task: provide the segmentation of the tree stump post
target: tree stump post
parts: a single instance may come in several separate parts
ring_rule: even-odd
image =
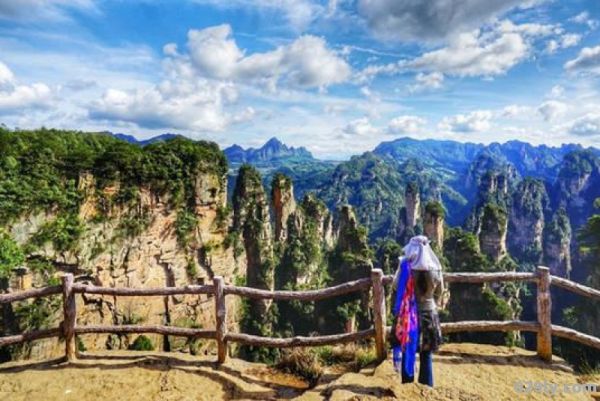
[[[387,355],[385,336],[385,318],[386,314],[385,295],[382,279],[383,279],[383,271],[380,269],[373,269],[371,272],[372,285],[373,291],[373,307],[375,335],[377,357],[381,361],[386,359]]]
[[[224,286],[223,277],[219,276],[215,276],[213,279],[215,295],[216,336],[218,359],[218,363],[222,363],[225,362],[227,354],[227,343],[225,339],[226,331],[227,331],[226,322],[227,313],[225,301]]]
[[[541,266],[538,266],[536,271],[538,279],[537,288],[537,318],[539,325],[539,330],[537,334],[537,353],[539,357],[546,361],[551,361],[552,357],[552,332],[551,313],[550,276],[549,268]]]
[[[76,352],[75,335],[76,313],[76,302],[73,290],[74,275],[69,273],[62,276],[63,302],[63,313],[64,319],[62,325],[63,336],[65,340],[65,354],[67,362],[71,362],[75,360],[77,356]]]

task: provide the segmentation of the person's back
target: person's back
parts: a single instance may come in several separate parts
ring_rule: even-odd
[[[438,314],[436,299],[441,300],[443,289],[443,277],[439,261],[429,246],[429,241],[425,236],[412,237],[408,245],[404,247],[405,257],[400,259],[400,265],[394,277],[393,286],[394,290],[404,293],[404,289],[397,287],[402,285],[401,280],[406,286],[406,280],[402,281],[400,277],[403,271],[408,274],[403,264],[407,264],[413,284],[407,287],[413,288],[414,301],[416,305],[418,320],[418,348],[420,356],[419,382],[428,385],[433,386],[432,353],[436,351],[442,342],[441,327]],[[402,383],[413,382],[412,374],[407,374],[403,368]],[[393,341],[395,349],[395,360],[399,357],[398,353],[399,349],[397,342]],[[395,310],[400,311],[402,303],[395,295],[397,302]],[[402,364],[406,364],[406,358],[401,359]],[[405,317],[399,321],[406,321]],[[412,369],[407,370],[411,373]]]

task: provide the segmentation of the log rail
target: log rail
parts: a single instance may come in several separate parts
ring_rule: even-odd
[[[113,288],[75,283],[72,274],[64,274],[61,285],[0,294],[0,304],[62,294],[63,300],[63,320],[58,327],[0,337],[0,347],[59,336],[65,340],[65,354],[67,362],[76,360],[75,335],[94,334],[119,334],[148,333],[195,338],[214,339],[217,343],[217,359],[220,364],[226,360],[228,342],[278,348],[330,345],[374,338],[378,358],[386,358],[386,341],[391,329],[385,326],[386,316],[385,287],[393,282],[393,275],[384,275],[380,269],[374,269],[369,277],[322,289],[305,291],[272,291],[224,284],[223,277],[215,276],[211,285],[190,285],[182,287],[147,288]],[[254,299],[316,301],[355,292],[372,290],[373,327],[356,332],[317,336],[298,336],[290,338],[265,337],[227,331],[227,313],[225,297],[233,295]],[[215,298],[215,329],[197,329],[160,325],[88,325],[80,326],[76,324],[76,294],[89,294],[119,296],[169,296],[186,294],[191,295],[206,294]],[[465,283],[478,284],[513,281],[534,283],[537,288],[537,321],[466,321],[441,323],[444,334],[459,332],[505,331],[524,331],[537,333],[537,353],[543,360],[550,360],[552,355],[552,336],[565,338],[600,350],[600,338],[585,334],[572,329],[552,324],[550,318],[551,303],[550,290],[551,285],[600,301],[600,291],[566,279],[550,275],[549,269],[541,266],[534,272],[460,273],[444,273],[444,282],[449,283]]]

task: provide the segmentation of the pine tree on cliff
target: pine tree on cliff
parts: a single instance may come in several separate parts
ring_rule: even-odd
[[[244,165],[240,168],[232,201],[234,209],[233,230],[242,240],[247,262],[246,284],[251,287],[269,290],[273,290],[274,278],[274,264],[268,203],[262,183],[260,174],[252,166]],[[271,300],[247,300],[245,306],[244,315],[241,323],[242,329],[245,333],[263,336],[270,336],[272,332],[273,317],[274,313]],[[247,346],[241,348],[242,356],[248,359],[265,361],[272,358],[272,354],[269,349]]]

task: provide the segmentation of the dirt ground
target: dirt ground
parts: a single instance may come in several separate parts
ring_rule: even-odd
[[[293,399],[298,401],[385,400],[471,401],[488,400],[547,400],[592,401],[596,395],[576,384],[592,383],[600,385],[600,376],[581,376],[574,374],[562,360],[556,358],[552,364],[543,363],[531,352],[522,349],[473,344],[445,344],[434,360],[435,387],[431,388],[417,384],[402,385],[389,359],[378,366],[364,369],[358,373],[326,373],[315,388],[307,390],[304,382],[293,376],[284,374],[260,364],[254,364],[234,359],[219,367],[211,360],[182,354],[119,352],[86,353],[76,362],[69,365],[56,361],[33,362],[27,361],[0,365],[0,401],[52,401],[56,400],[99,401],[178,401],[258,399],[262,400]],[[532,383],[538,387],[526,387]]]

